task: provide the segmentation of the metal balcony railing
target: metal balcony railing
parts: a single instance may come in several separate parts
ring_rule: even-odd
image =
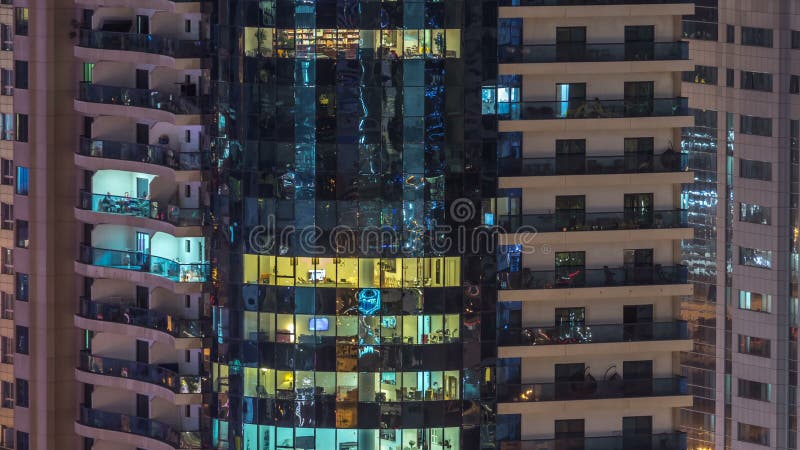
[[[83,371],[101,375],[131,379],[164,387],[178,394],[199,394],[203,392],[204,378],[198,375],[181,375],[174,371],[157,365],[106,357],[95,356],[86,351],[82,351],[79,355],[79,361],[78,368]]]
[[[529,45],[508,45],[499,47],[499,57],[500,63],[544,63],[567,62],[607,62],[630,61],[656,61],[689,60],[688,42],[679,41],[677,42],[640,42],[618,43],[580,43]]]
[[[94,409],[81,405],[79,423],[89,427],[133,434],[150,438],[166,443],[177,449],[194,449],[203,448],[199,431],[180,431],[167,424],[150,419],[124,414]]]
[[[167,278],[176,282],[205,282],[209,273],[209,265],[205,263],[182,263],[164,258],[140,252],[97,248],[82,244],[80,247],[79,262],[96,266],[144,272]]]
[[[210,321],[204,320],[179,319],[163,312],[121,304],[107,303],[96,301],[83,297],[80,300],[80,308],[79,315],[88,319],[109,322],[131,325],[161,331],[177,338],[200,338],[208,335]]]
[[[580,325],[549,327],[528,327],[513,329],[503,329],[498,332],[498,346],[529,346],[610,343],[674,340],[683,340],[689,338],[688,327],[685,321],[617,324]]]
[[[534,232],[581,231],[598,231],[621,230],[683,228],[688,227],[688,212],[684,210],[664,210],[657,211],[584,212],[578,211],[558,212],[554,214],[532,214],[499,216],[497,224],[506,232],[511,233],[521,231]]]
[[[644,379],[622,379],[600,380],[588,379],[577,381],[567,381],[551,383],[507,384],[497,385],[497,399],[499,403],[563,401],[618,398],[671,396],[680,395],[686,395],[688,391],[687,381],[685,377],[675,376],[668,378]]]
[[[129,106],[161,110],[180,115],[187,114],[202,114],[208,110],[209,96],[184,96],[155,90],[93,84],[89,82],[81,82],[79,86],[78,99],[82,101],[96,103]]]
[[[166,146],[141,144],[101,139],[91,139],[81,136],[80,143],[77,153],[83,156],[138,162],[163,166],[178,170],[200,170],[209,168],[209,155],[205,152],[181,152],[175,151]]]
[[[200,58],[210,55],[209,40],[183,40],[159,35],[119,32],[85,29],[80,28],[78,46],[88,48],[140,52],[164,55],[176,58]]]
[[[80,191],[79,209],[102,213],[126,215],[163,221],[180,227],[199,226],[203,225],[203,214],[201,209],[193,208],[183,208],[173,205],[159,205],[158,201],[140,198],[91,193],[86,191]]]
[[[619,435],[615,436],[589,437],[575,437],[552,439],[544,439],[500,442],[499,450],[687,450],[687,444],[686,433],[673,432],[672,433]]]
[[[576,175],[594,175],[640,173],[665,173],[686,171],[688,166],[688,158],[686,154],[670,151],[655,155],[584,156],[567,156],[544,158],[502,158],[498,160],[498,175],[502,177]]]
[[[572,267],[555,270],[533,271],[528,269],[518,272],[503,271],[498,273],[498,282],[501,290],[548,289],[571,288],[609,287],[618,286],[686,284],[688,272],[686,267],[681,265],[669,266],[654,265],[642,267],[607,267],[596,269],[589,269]]]
[[[652,5],[675,4],[684,4],[693,3],[697,0],[499,0],[498,5],[501,6],[597,6],[620,5]]]
[[[498,120],[527,120],[572,119],[663,117],[689,116],[688,102],[686,98],[667,98],[612,100],[589,99],[561,101],[498,102]]]

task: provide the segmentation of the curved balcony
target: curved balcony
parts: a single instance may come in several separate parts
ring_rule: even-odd
[[[138,8],[171,12],[180,14],[195,13],[202,13],[202,6],[200,0],[140,0],[136,3]],[[76,4],[85,6],[90,9],[96,9],[99,7],[113,7],[130,8],[130,0],[76,0]]]
[[[79,35],[78,46],[95,49],[118,51],[127,51],[162,55],[174,58],[201,58],[210,54],[209,40],[182,40],[158,35],[118,32],[85,29],[81,29]]]
[[[99,439],[123,442],[133,447],[145,447],[155,449],[196,449],[203,448],[199,431],[180,431],[167,424],[155,420],[138,417],[130,415],[94,409],[81,405],[80,417],[76,425],[76,433],[80,435]]]
[[[146,227],[165,232],[179,237],[200,235],[203,222],[203,215],[201,209],[183,208],[173,205],[161,206],[158,201],[152,200],[105,194],[96,194],[81,190],[78,209],[103,215],[99,217],[79,217],[82,221]],[[113,220],[117,218],[122,220]]]
[[[499,286],[501,290],[546,289],[558,289],[648,285],[671,284],[686,284],[688,273],[687,267],[682,265],[668,266],[655,265],[651,267],[606,267],[598,269],[588,269],[572,268],[563,270],[533,271],[526,269],[520,272],[510,272],[506,271],[498,273]]]
[[[164,341],[177,349],[198,348],[202,346],[202,338],[208,335],[210,321],[204,320],[180,319],[168,314],[158,311],[121,304],[107,303],[91,300],[82,296],[80,300],[80,308],[75,325],[80,328],[128,335],[134,337],[140,337],[157,341]],[[115,325],[103,326],[91,322],[97,322]]]
[[[97,375],[110,378],[103,383],[96,377],[78,375],[78,381],[93,384],[100,384],[127,390],[131,389],[139,392],[150,391],[149,394],[165,397],[174,403],[183,404],[200,403],[200,395],[203,391],[204,379],[197,375],[181,375],[170,369],[153,364],[148,364],[114,358],[95,356],[83,350],[79,356],[78,370],[88,374]],[[136,383],[130,383],[130,381],[139,382],[146,385],[152,385],[161,389],[154,390]],[[165,396],[164,392],[170,394]]]
[[[202,283],[207,280],[209,265],[205,263],[182,263],[140,252],[120,250],[97,248],[81,244],[79,258],[76,262],[76,270],[80,275],[96,278],[112,278],[121,279],[140,284],[151,284],[179,293],[202,292]]]
[[[156,114],[151,119],[155,121],[172,122],[180,125],[199,124],[201,119],[191,117],[200,115],[207,111],[209,103],[209,96],[183,96],[151,89],[142,89],[94,84],[90,82],[80,82],[77,101],[110,106],[102,108],[92,107],[76,104],[76,110],[89,115],[96,115],[100,114],[129,116],[135,118],[141,117],[144,113],[140,111],[129,111],[130,107],[141,108],[151,110]]]
[[[687,450],[687,434],[680,432],[670,433],[623,435],[592,437],[584,437],[511,441],[500,442],[499,450],[622,450],[643,449],[652,450]]]
[[[93,170],[113,169],[152,173],[159,176],[166,176],[181,181],[200,181],[200,170],[208,169],[210,165],[209,154],[205,152],[183,152],[175,151],[165,146],[140,144],[101,139],[90,139],[82,136],[76,154],[87,159],[81,161],[76,160],[77,165]],[[114,162],[110,165],[91,161],[96,158],[98,160],[110,160]],[[120,161],[126,162],[120,165]]]
[[[692,342],[689,336],[687,323],[683,321],[668,322],[596,325],[579,325],[552,327],[531,327],[501,330],[498,335],[499,358],[574,357],[601,354],[621,354],[635,352],[658,352],[691,351]]]
[[[563,119],[597,119],[620,118],[667,117],[685,116],[689,115],[687,98],[680,97],[676,98],[663,98],[643,100],[598,100],[546,101],[510,102],[498,102],[498,120],[540,120]]]
[[[665,61],[688,60],[689,56],[688,42],[680,41],[676,42],[638,43],[580,43],[533,45],[513,45],[499,46],[499,58],[501,64],[520,63],[560,63],[583,62]]]
[[[667,210],[642,212],[626,210],[617,212],[591,212],[573,211],[551,214],[530,214],[498,217],[498,224],[506,233],[529,232],[538,232],[543,233],[560,232],[660,229],[679,228],[688,228],[688,210]]]
[[[596,380],[592,378],[587,380],[558,382],[554,383],[508,384],[498,385],[498,390],[497,398],[499,403],[527,402],[545,402],[605,399],[640,397],[654,397],[688,395],[688,387],[686,378],[678,376],[667,378],[639,379]]]

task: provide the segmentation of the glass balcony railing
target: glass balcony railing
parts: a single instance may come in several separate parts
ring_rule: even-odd
[[[88,372],[100,375],[125,378],[144,382],[164,387],[176,393],[183,394],[199,394],[203,392],[203,378],[196,375],[180,375],[174,371],[157,365],[106,357],[94,356],[83,350],[79,355],[79,369]]]
[[[164,221],[177,226],[201,226],[203,222],[203,215],[200,209],[181,208],[173,205],[161,206],[158,201],[152,200],[105,194],[96,194],[81,190],[79,209],[102,213],[126,215]]]
[[[564,438],[500,442],[499,450],[687,450],[687,444],[686,434],[678,432],[671,433],[619,435],[615,436],[589,437],[572,437]]]
[[[677,42],[639,43],[582,43],[531,45],[508,45],[499,47],[499,58],[501,63],[543,63],[566,62],[606,62],[629,61],[656,61],[689,60],[688,42]]]
[[[161,331],[177,338],[201,338],[208,335],[210,322],[205,320],[180,319],[159,311],[125,305],[95,301],[82,297],[80,301],[80,308],[79,315],[88,319],[125,324]]]
[[[498,175],[503,177],[522,176],[588,175],[622,174],[631,173],[658,173],[681,172],[687,170],[688,164],[687,154],[667,151],[657,155],[586,156],[570,156],[547,158],[502,158],[498,160]]]
[[[687,323],[683,321],[675,321],[673,322],[639,323],[631,324],[580,325],[551,327],[527,327],[519,329],[510,329],[500,330],[497,343],[501,346],[565,345],[574,344],[610,343],[649,341],[676,340],[689,339]]]
[[[498,102],[498,120],[531,120],[564,119],[619,118],[646,117],[662,117],[685,116],[689,115],[687,98],[678,98],[641,99],[633,100],[598,100],[544,101],[514,102]]]
[[[519,216],[498,216],[498,225],[507,233],[522,231],[530,232],[534,229],[539,232],[578,231],[593,231],[655,229],[682,228],[688,227],[688,212],[684,210],[666,210],[662,211],[647,211],[643,212],[633,211],[607,212],[588,212],[573,211],[551,214],[527,214]]]
[[[674,4],[684,4],[693,3],[697,0],[499,0],[498,5],[501,6],[598,6],[621,5],[651,5]]]
[[[96,266],[144,272],[163,277],[178,282],[205,282],[208,276],[209,265],[205,263],[182,263],[140,252],[97,248],[82,244],[80,248],[79,262]]]
[[[175,114],[201,114],[206,111],[209,103],[209,96],[183,96],[155,90],[93,84],[89,82],[81,82],[79,86],[78,99],[87,102],[130,106],[162,110]]]
[[[150,419],[124,414],[94,409],[81,405],[79,423],[85,426],[147,437],[166,443],[177,449],[197,449],[202,448],[201,436],[199,431],[180,431],[167,424]]]
[[[157,35],[106,31],[86,29],[80,29],[78,46],[87,48],[123,51],[131,51],[164,55],[176,58],[200,58],[210,55],[210,48],[207,41],[201,40],[183,40]]]
[[[176,152],[165,146],[140,144],[98,139],[90,139],[82,136],[77,153],[83,156],[139,162],[169,167],[175,170],[200,170],[210,167],[208,153],[202,152]]]
[[[497,386],[497,400],[502,403],[519,402],[539,402],[640,397],[652,397],[682,395],[686,395],[688,391],[687,381],[685,377],[676,376],[668,378],[648,379],[623,379],[617,375],[613,376],[606,380],[597,380],[589,374],[585,379],[577,381],[567,381],[552,383],[512,384],[501,384]]]
[[[548,289],[565,288],[580,288],[646,285],[657,285],[686,284],[688,272],[686,267],[681,265],[671,266],[655,265],[651,267],[606,267],[598,269],[587,269],[573,267],[555,270],[541,271],[533,271],[526,269],[519,272],[502,271],[498,273],[498,281],[501,290]]]

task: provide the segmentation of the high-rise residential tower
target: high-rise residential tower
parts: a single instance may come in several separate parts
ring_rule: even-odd
[[[685,190],[701,229],[705,229],[687,250],[687,260],[699,282],[687,314],[694,310],[705,332],[695,333],[696,351],[682,362],[696,384],[704,387],[684,423],[688,433],[705,435],[705,448],[797,448],[798,273],[800,256],[798,214],[800,150],[800,9],[798,2],[789,0],[753,1],[707,0],[698,3],[695,15],[684,18],[684,34],[691,40],[694,68],[684,75],[684,89],[697,118],[696,127],[684,133],[684,147],[691,154],[701,176]]]
[[[208,21],[200,2],[155,0],[150,2],[89,0],[77,2],[81,13],[73,31],[76,71],[80,77],[73,106],[83,120],[75,124],[82,132],[74,141],[73,157],[80,174],[74,186],[77,196],[73,214],[79,227],[80,244],[74,268],[80,290],[74,322],[80,333],[74,376],[82,388],[74,430],[81,439],[82,449],[130,449],[207,448],[201,437],[202,393],[205,386],[204,337],[208,331],[205,286],[209,274],[207,240],[204,230],[207,200],[203,186],[203,170],[207,168],[207,142],[204,131],[204,113],[208,112]]]
[[[678,363],[679,352],[693,349],[687,323],[680,320],[681,298],[693,292],[681,259],[681,242],[695,235],[680,201],[681,185],[694,180],[680,147],[682,128],[691,126],[694,120],[681,93],[681,72],[691,67],[687,42],[681,42],[681,16],[694,12],[692,3],[680,1],[522,1],[501,2],[499,10],[498,177],[497,215],[502,229],[498,259],[498,304],[497,423],[500,448],[657,448],[661,450],[687,448],[686,434],[679,432],[678,409],[692,405],[690,390]]]

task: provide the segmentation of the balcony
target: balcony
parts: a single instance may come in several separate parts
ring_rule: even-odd
[[[499,334],[498,345],[505,346],[564,345],[626,342],[689,339],[686,321],[676,321],[674,322],[660,322],[637,324],[578,325],[574,326],[550,327],[527,327],[515,330],[501,330]]]
[[[130,415],[94,409],[81,405],[80,416],[76,428],[77,434],[98,439],[107,439],[115,441],[124,441],[134,447],[141,446],[156,449],[168,448],[181,449],[198,449],[203,447],[199,431],[179,431],[164,423],[153,420]],[[110,431],[111,433],[96,432],[91,429]],[[116,433],[123,433],[131,436],[120,436]],[[142,437],[146,438],[143,442]]]
[[[598,242],[657,241],[691,239],[694,235],[694,230],[688,226],[688,212],[684,210],[640,211],[627,210],[616,212],[601,212],[565,211],[552,214],[534,214],[499,216],[497,222],[501,233],[499,242],[504,245],[513,245],[519,242],[519,235],[535,235],[538,243],[565,244],[585,244]]]
[[[585,187],[629,185],[673,184],[692,183],[695,175],[688,170],[688,155],[668,150],[660,154],[603,156],[567,156],[536,158],[502,158],[498,160],[499,187],[504,189],[515,188],[546,188],[574,186]]]
[[[126,51],[148,53],[168,56],[174,58],[200,58],[210,55],[209,41],[197,40],[183,40],[157,35],[80,29],[78,46],[95,49],[118,51]]]
[[[628,16],[677,16],[694,14],[694,0],[536,0],[499,0],[499,18],[530,18],[539,20],[553,18],[572,17],[601,18]],[[570,8],[567,14],[563,8]]]
[[[209,270],[209,265],[205,263],[183,263],[144,253],[132,251],[97,248],[82,244],[80,248],[79,263],[102,267],[127,271],[142,272],[180,283],[201,283],[206,281]]]
[[[498,160],[498,176],[503,177],[523,177],[577,175],[597,175],[646,174],[678,172],[685,172],[688,167],[688,154],[666,151],[658,155],[579,156],[569,157],[529,158],[503,158]]]
[[[159,311],[149,309],[133,307],[126,304],[108,303],[100,301],[95,301],[82,297],[80,303],[79,318],[112,324],[121,324],[125,329],[132,328],[131,333],[121,333],[137,337],[151,338],[148,334],[144,337],[141,329],[157,331],[152,336],[154,341],[165,335],[169,337],[169,343],[180,349],[189,348],[198,348],[201,344],[201,339],[208,335],[210,321],[202,320],[181,319]],[[121,327],[98,327],[84,321],[78,328],[91,329],[96,331],[115,332],[119,333]]]
[[[679,4],[692,4],[697,0],[500,0],[497,5],[502,7],[511,6],[602,6],[625,5],[656,5]]]
[[[544,402],[585,400],[636,397],[652,397],[685,395],[689,392],[685,377],[675,376],[670,378],[642,379],[593,380],[593,378],[579,381],[567,381],[552,383],[540,383],[513,385],[507,384],[498,385],[498,403],[521,402]]]
[[[530,214],[498,217],[498,224],[506,233],[533,232],[545,233],[552,232],[565,232],[657,229],[684,228],[688,227],[688,210],[669,210],[640,212],[627,210],[616,212],[591,212],[573,211],[550,214]]]
[[[193,13],[202,13],[201,0],[138,0],[137,7],[143,9],[151,9],[182,14]],[[95,9],[103,7],[130,8],[130,0],[76,0],[76,4],[89,9]]]
[[[498,281],[501,290],[592,288],[599,287],[632,286],[670,284],[683,284],[687,282],[688,271],[686,267],[681,265],[671,266],[656,265],[651,267],[606,267],[598,269],[581,269],[571,268],[567,270],[532,271],[527,268],[520,272],[510,272],[506,271],[498,273]]]
[[[583,43],[532,45],[508,45],[499,47],[499,59],[501,64],[538,63],[607,62],[617,62],[666,61],[689,60],[689,49],[688,42],[679,41],[677,42],[640,43]]]
[[[634,450],[687,450],[687,444],[686,434],[678,432],[651,434],[640,434],[628,436],[623,435],[594,437],[583,437],[552,439],[544,439],[500,442],[499,450]]]
[[[555,270],[535,271],[526,268],[519,272],[502,271],[497,274],[500,293],[499,301],[559,301],[574,295],[586,299],[617,298],[631,297],[689,295],[692,291],[692,285],[687,283],[688,269],[683,265],[665,266],[657,264],[651,267],[608,267],[588,269],[573,267]]]
[[[152,120],[168,122],[173,121],[172,115],[183,116],[199,115],[207,111],[209,104],[209,96],[183,96],[171,93],[155,90],[93,84],[89,82],[80,82],[78,93],[78,101],[99,104],[127,107],[136,107],[169,113],[170,117],[153,117]],[[88,108],[83,108],[76,104],[76,109],[90,115],[120,115],[133,114],[134,118],[140,115],[126,110],[118,110],[98,111],[96,107]]]
[[[664,117],[685,116],[689,115],[687,98],[681,97],[677,98],[663,98],[640,101],[628,100],[598,100],[549,101],[509,102],[498,102],[498,120],[534,120],[567,119],[629,118],[648,117]]]
[[[202,394],[204,381],[202,377],[195,375],[180,375],[175,371],[157,365],[106,357],[94,356],[83,350],[79,356],[78,369],[86,373],[128,380],[132,380],[164,388],[173,394],[185,394],[189,396],[193,395],[195,401],[199,400],[199,394]],[[106,383],[112,387],[119,387],[123,389],[130,387],[121,383],[112,383]],[[180,404],[190,404],[192,401],[184,401]],[[95,379],[85,381],[96,385],[92,383]],[[175,401],[174,395],[169,399]]]
[[[651,352],[662,351],[667,352],[691,350],[692,342],[689,336],[687,323],[683,321],[629,324],[581,325],[551,327],[528,327],[520,329],[502,329],[498,334],[499,358],[516,358],[580,356],[637,352]]]
[[[161,206],[159,201],[123,196],[116,196],[108,194],[96,194],[81,190],[78,209],[106,215],[124,216],[165,222],[175,227],[200,227],[203,223],[203,215],[200,209],[183,208],[173,205]],[[174,229],[163,230],[174,235]],[[137,224],[141,226],[147,226],[146,222]],[[200,233],[198,228],[193,234]]]
[[[198,171],[210,168],[210,162],[208,153],[202,152],[183,152],[175,151],[166,146],[141,144],[100,139],[91,139],[81,136],[80,144],[76,153],[81,156],[133,162],[139,164],[146,164],[169,168],[173,171]]]

